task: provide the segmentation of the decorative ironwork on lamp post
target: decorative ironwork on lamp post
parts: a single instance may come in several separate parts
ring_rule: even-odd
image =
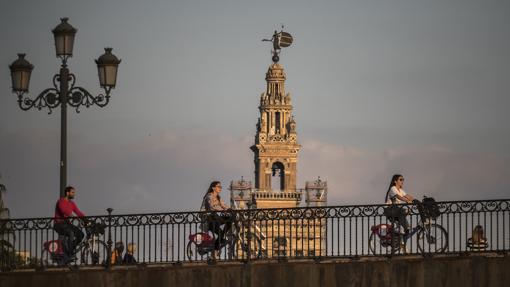
[[[34,99],[28,97],[24,94],[28,93],[30,77],[34,66],[25,59],[25,54],[18,54],[18,59],[13,62],[9,67],[11,72],[12,84],[12,91],[17,94],[19,107],[26,111],[36,107],[39,111],[43,108],[48,108],[48,114],[52,114],[52,109],[57,108],[59,105],[61,109],[61,144],[60,148],[61,152],[60,169],[60,196],[64,195],[64,189],[67,184],[67,105],[73,107],[78,114],[81,106],[89,107],[95,105],[102,107],[106,106],[109,102],[111,89],[115,88],[118,66],[121,61],[116,56],[112,54],[112,48],[105,48],[105,53],[95,60],[97,65],[100,87],[104,89],[104,94],[100,94],[95,96],[83,88],[75,85],[76,79],[75,75],[71,73],[67,67],[67,60],[71,57],[73,52],[74,38],[77,30],[68,23],[68,18],[61,18],[61,23],[52,30],[54,36],[56,52],[56,56],[61,59],[61,67],[59,73],[53,77],[53,87],[45,89]]]

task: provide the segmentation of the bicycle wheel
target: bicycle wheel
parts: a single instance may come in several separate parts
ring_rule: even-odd
[[[187,258],[189,261],[196,260],[197,255],[196,244],[195,244],[191,241],[189,241],[186,248],[186,254]]]
[[[371,233],[369,237],[369,250],[372,254],[376,255],[380,255],[397,254],[400,250],[400,240],[399,236],[394,236],[391,240],[385,241],[381,241],[380,237],[375,234],[376,233]]]
[[[44,268],[59,266],[64,266],[66,265],[65,258],[63,254],[58,256],[52,254],[49,250],[45,249],[43,249],[39,262],[40,266]]]
[[[262,246],[261,239],[252,232],[244,232],[240,234],[235,243],[231,252],[233,259],[247,259],[248,257],[251,259],[261,258],[263,254],[262,250]]]
[[[204,259],[209,260],[211,256],[211,251],[212,253],[213,249],[211,246],[210,248],[204,247],[200,247],[195,243],[193,241],[189,241],[186,247],[186,256],[189,261],[193,261],[202,260]]]
[[[82,246],[80,260],[81,265],[106,265],[109,259],[108,248],[106,244],[102,241],[97,240],[93,240]]]
[[[428,224],[423,227],[423,229],[418,232],[417,241],[418,250],[423,253],[427,252],[428,253],[443,252],[447,249],[448,243],[448,237],[447,233],[443,227],[439,225],[435,224]]]

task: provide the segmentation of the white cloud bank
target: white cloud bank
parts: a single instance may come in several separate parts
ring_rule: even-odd
[[[443,146],[426,146],[402,147],[381,151],[369,151],[311,140],[303,142],[303,148],[300,161],[301,170],[300,175],[320,175],[328,180],[330,204],[342,204],[376,202],[382,202],[389,184],[391,177],[394,173],[402,173],[406,179],[404,189],[418,197],[425,195],[433,196],[438,200],[488,199],[493,198],[508,198],[510,194],[510,158],[491,154],[458,152]]]
[[[156,212],[194,210],[198,209],[203,195],[211,180],[222,180],[224,186],[223,197],[228,200],[228,183],[243,176],[249,180],[253,180],[253,155],[249,148],[253,141],[253,136],[237,137],[208,132],[183,133],[167,132],[128,142],[117,142],[106,146],[91,142],[86,139],[74,140],[70,158],[69,183],[76,186],[79,191],[77,199],[80,207],[89,214],[103,214],[106,207],[113,207],[116,214],[125,213]],[[319,175],[329,183],[329,205],[372,203],[382,203],[392,173],[402,173],[406,178],[404,189],[416,196],[429,195],[439,200],[510,198],[510,158],[488,153],[461,153],[444,146],[426,146],[400,147],[388,150],[369,150],[303,138],[298,167],[298,185],[303,188],[305,180],[315,180]],[[58,158],[57,149],[53,147],[45,152],[37,148],[37,144],[25,137],[13,136],[0,143],[2,152],[2,171],[8,188],[7,201],[14,217],[41,216],[51,216],[58,189],[58,169],[50,159]],[[38,135],[40,142],[55,141],[42,139],[54,135]],[[14,147],[25,152],[13,151]],[[30,174],[30,180],[26,180],[26,174]]]

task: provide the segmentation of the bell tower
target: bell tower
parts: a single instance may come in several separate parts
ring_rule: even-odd
[[[327,205],[327,182],[318,178],[315,182],[307,181],[305,189],[297,189],[297,172],[298,154],[301,147],[297,142],[296,123],[292,114],[293,109],[290,93],[286,92],[285,87],[286,74],[283,68],[279,63],[279,55],[281,48],[289,47],[293,40],[291,35],[283,31],[279,32],[275,31],[271,39],[263,39],[273,43],[273,53],[272,62],[267,71],[265,78],[267,84],[265,91],[261,94],[258,108],[260,115],[257,122],[254,145],[250,147],[254,154],[255,174],[255,185],[243,179],[230,182],[231,208],[239,209],[293,208],[301,206],[302,196],[306,196],[306,206],[312,208]],[[262,239],[262,253],[269,258],[290,256],[299,257],[307,256],[312,258],[325,255],[326,223],[324,218],[306,218],[294,219],[283,215],[276,220],[264,217],[254,221],[252,227],[256,236]],[[260,214],[271,214],[263,212]]]
[[[296,123],[292,115],[292,110],[291,95],[285,91],[285,82],[286,76],[283,67],[276,61],[269,66],[265,77],[267,84],[266,91],[261,94],[259,108],[260,116],[258,120],[255,139],[255,143],[251,148],[254,153],[255,173],[255,188],[262,191],[296,191],[297,158],[300,146],[297,142]]]

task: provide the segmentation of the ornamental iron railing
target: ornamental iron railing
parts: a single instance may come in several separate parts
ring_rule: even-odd
[[[437,217],[426,216],[418,204],[400,205],[410,226],[408,234],[384,214],[389,205],[364,205],[269,209],[235,210],[223,213],[191,212],[115,215],[110,208],[107,215],[86,217],[87,229],[75,217],[71,223],[79,227],[87,234],[72,256],[63,259],[63,244],[68,239],[58,235],[53,228],[54,222],[52,218],[13,219],[0,221],[0,265],[4,271],[16,268],[42,268],[67,265],[76,266],[87,266],[91,265],[107,267],[118,264],[137,264],[233,261],[305,259],[343,258],[355,258],[363,256],[399,256],[408,254],[430,256],[441,254],[479,252],[495,252],[507,254],[510,250],[510,199],[493,200],[437,202],[439,213]],[[210,230],[222,229],[225,235],[220,238]],[[220,252],[214,252],[216,246]]]

